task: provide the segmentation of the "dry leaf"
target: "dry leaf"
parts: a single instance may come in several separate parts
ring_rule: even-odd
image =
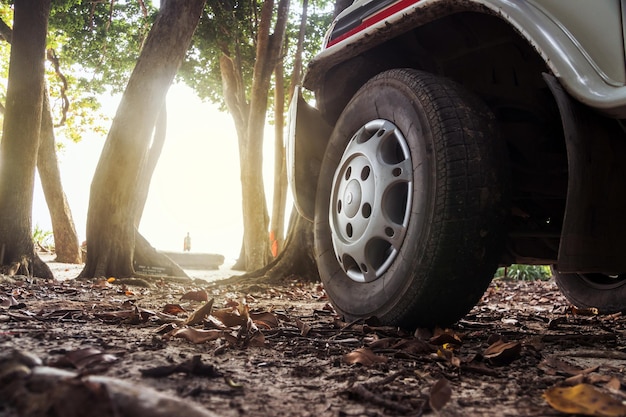
[[[177,328],[176,324],[169,322],[163,324],[153,331],[158,334],[163,334],[168,333]]]
[[[78,369],[84,369],[93,365],[104,363],[110,363],[116,361],[118,358],[114,355],[102,352],[101,350],[91,347],[84,348],[68,352],[55,364],[60,365],[68,364]]]
[[[272,329],[278,327],[279,324],[278,319],[275,315],[269,312],[258,312],[254,313],[249,313],[250,317],[256,325],[268,329]]]
[[[102,278],[97,280],[92,283],[92,288],[98,289],[102,289],[106,288],[111,287],[111,283],[106,279]]]
[[[190,341],[195,344],[199,344],[218,339],[223,335],[223,332],[219,330],[203,330],[191,328],[187,327],[188,328],[176,329],[164,336],[167,339],[174,337],[183,338]]]
[[[608,390],[619,391],[621,388],[621,382],[618,378],[614,377],[613,377],[605,384],[605,388],[610,389]]]
[[[237,346],[239,341],[239,339],[234,335],[230,333],[226,332],[224,332],[223,337],[226,342],[233,346]]]
[[[262,332],[258,331],[256,331],[249,340],[248,344],[251,346],[258,347],[265,347],[265,337]]]
[[[622,402],[590,385],[586,384],[580,384],[572,387],[556,387],[546,390],[543,396],[551,407],[561,412],[571,414],[580,414],[597,417],[618,417],[626,415],[626,407]]]
[[[386,363],[388,358],[374,354],[370,349],[364,348],[359,348],[343,356],[344,361],[349,364],[360,364],[366,366],[370,366],[376,363]]]
[[[224,325],[221,321],[212,315],[209,315],[204,321],[204,328],[207,329],[214,329],[225,330],[229,329],[228,327]]]
[[[194,291],[190,291],[184,294],[181,298],[181,300],[203,301],[208,301],[208,294],[203,290],[196,290]]]
[[[162,311],[163,313],[173,315],[186,312],[186,311],[183,307],[178,304],[167,304],[163,307]]]
[[[2,302],[0,305],[3,307],[11,307],[19,304],[19,302],[15,299],[13,295],[9,295],[9,297],[7,298],[3,298],[2,296]]]
[[[501,340],[498,340],[487,348],[482,355],[493,363],[499,365],[505,365],[510,363],[517,358],[521,352],[522,345],[518,342],[505,342]]]
[[[432,409],[438,412],[448,403],[451,397],[452,393],[448,380],[444,378],[437,381],[431,388],[429,398],[429,404]]]
[[[212,298],[211,300],[192,313],[185,321],[182,325],[187,325],[191,326],[197,324],[202,323],[205,317],[210,316],[214,300]]]
[[[220,321],[227,327],[233,327],[245,325],[247,322],[247,318],[242,316],[238,311],[228,308],[226,309],[221,309],[213,311],[211,315],[216,318]]]
[[[300,319],[297,318],[295,319],[296,325],[300,331],[301,336],[305,337],[307,336],[311,329],[311,327],[307,324],[300,320]]]
[[[230,309],[235,309],[239,306],[239,302],[233,299],[228,299],[228,300],[224,302],[225,307],[232,308]]]
[[[455,333],[448,329],[444,330],[437,328],[433,337],[430,338],[429,343],[434,345],[441,346],[445,344],[449,344],[459,346],[462,344],[461,338]]]
[[[388,337],[377,340],[374,341],[368,345],[370,349],[388,349],[400,343],[401,343],[402,339],[389,337]]]

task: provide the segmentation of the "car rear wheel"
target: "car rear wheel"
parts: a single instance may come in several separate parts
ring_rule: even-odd
[[[560,273],[553,269],[556,284],[564,296],[574,305],[579,308],[597,308],[599,313],[605,314],[609,314],[626,311],[626,274],[613,275],[609,275],[598,273]]]
[[[480,298],[493,276],[503,245],[507,206],[507,175],[506,152],[494,126],[493,116],[482,102],[455,83],[424,72],[408,69],[398,69],[385,72],[373,78],[356,93],[340,117],[331,136],[322,164],[317,193],[315,219],[315,243],[319,272],[334,307],[349,320],[375,316],[384,323],[409,327],[450,324],[465,315]]]

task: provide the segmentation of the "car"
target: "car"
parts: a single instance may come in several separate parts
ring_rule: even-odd
[[[578,308],[595,307],[603,314],[626,310],[626,136],[624,130],[626,107],[625,31],[626,1],[610,0],[358,0],[336,17],[326,36],[321,52],[312,59],[290,107],[288,152],[290,181],[298,213],[314,222],[314,251],[322,282],[335,309],[349,320],[375,317],[385,324],[407,327],[447,325],[459,320],[479,301],[499,265],[521,264],[552,265],[560,291]],[[305,89],[316,99],[313,107],[302,97]]]

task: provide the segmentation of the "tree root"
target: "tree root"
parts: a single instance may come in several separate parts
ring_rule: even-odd
[[[264,283],[274,285],[294,278],[304,282],[318,282],[320,278],[313,254],[313,228],[312,223],[302,217],[296,212],[292,216],[286,242],[283,251],[271,262],[263,268],[240,275],[217,281],[218,284]]]

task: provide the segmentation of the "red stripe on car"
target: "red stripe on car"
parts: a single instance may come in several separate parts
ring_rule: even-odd
[[[373,15],[366,19],[358,26],[341,35],[334,39],[328,41],[327,48],[336,44],[371,26],[406,8],[422,0],[400,0],[400,1],[382,10],[377,14]]]

